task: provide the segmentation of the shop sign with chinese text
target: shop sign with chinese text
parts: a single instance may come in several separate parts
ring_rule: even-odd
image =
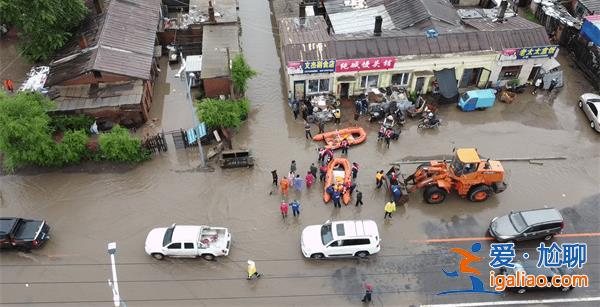
[[[374,70],[382,70],[395,68],[394,67],[396,61],[396,57],[382,57],[378,58],[369,58],[346,60],[336,60],[335,72],[352,72]]]
[[[504,49],[501,54],[501,60],[523,60],[535,58],[548,58],[555,57],[558,53],[559,49],[558,46],[550,45],[551,46],[530,47],[526,48],[522,48]]]
[[[320,60],[306,61],[302,62],[302,67],[303,73],[327,73],[334,72],[335,70],[336,64],[336,60],[332,59],[328,59],[330,60]]]

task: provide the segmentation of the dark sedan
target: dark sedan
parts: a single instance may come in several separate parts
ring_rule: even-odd
[[[556,234],[560,233],[564,227],[564,222],[562,216],[559,211],[553,208],[544,208],[542,209],[537,209],[524,211],[514,212],[504,216],[496,217],[491,221],[489,228],[490,235],[500,242],[521,241],[543,238],[545,240],[550,240]]]

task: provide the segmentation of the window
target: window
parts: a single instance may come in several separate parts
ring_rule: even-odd
[[[353,239],[343,240],[343,246],[349,246],[362,245],[366,245],[370,244],[370,240],[367,238],[363,238],[365,239]]]
[[[169,249],[181,249],[181,243],[173,243],[169,245],[168,248]]]
[[[330,244],[329,247],[336,247],[341,246],[340,242],[342,241],[337,240],[339,241],[335,241]]]
[[[171,242],[174,229],[173,227],[168,227],[166,231],[163,240],[163,246],[166,246]]]
[[[391,81],[392,85],[407,86],[409,86],[408,85],[410,78],[410,73],[401,73],[399,74],[394,74],[392,75],[392,79]]]
[[[329,79],[315,79],[313,80],[308,80],[308,92],[310,93],[314,93],[329,92]]]
[[[363,88],[372,88],[377,87],[378,83],[378,75],[371,75],[369,76],[362,76],[361,78],[360,87]]]
[[[326,245],[333,240],[332,229],[331,224],[326,224],[321,227],[321,237],[323,245]]]
[[[522,66],[503,66],[501,70],[499,77],[499,80],[510,80],[518,77],[520,73]]]
[[[588,105],[592,113],[596,116],[598,116],[598,111],[596,107],[593,103],[588,102]]]
[[[340,224],[342,223],[338,224],[337,223],[336,228],[337,236],[343,236],[345,235],[345,231],[344,224]]]
[[[509,218],[514,228],[519,232],[520,232],[524,231],[527,227],[528,226],[520,213],[513,213],[509,215]]]
[[[184,248],[187,249],[194,249],[194,244],[192,243],[184,243]]]

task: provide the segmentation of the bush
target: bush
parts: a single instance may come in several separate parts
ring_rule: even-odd
[[[87,154],[87,149],[86,144],[88,140],[88,136],[85,130],[78,130],[76,131],[66,131],[60,143],[56,144],[55,149],[58,163],[59,164],[55,166],[62,166],[66,165],[80,162]]]
[[[51,117],[50,125],[54,128],[55,131],[60,131],[64,132],[70,130],[82,130],[87,133],[95,120],[92,116],[81,114],[79,115],[59,115]]]
[[[246,98],[238,101],[211,99],[205,99],[198,103],[197,116],[210,127],[235,128],[239,127],[243,119],[245,119],[249,111],[249,102]]]
[[[140,139],[130,135],[128,130],[117,125],[112,128],[111,132],[101,134],[99,138],[99,144],[100,154],[103,159],[116,162],[140,162],[149,159],[150,155],[146,150],[142,148]]]

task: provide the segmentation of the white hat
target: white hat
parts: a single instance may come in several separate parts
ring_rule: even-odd
[[[393,120],[393,118],[390,114],[387,118],[389,120]]]

